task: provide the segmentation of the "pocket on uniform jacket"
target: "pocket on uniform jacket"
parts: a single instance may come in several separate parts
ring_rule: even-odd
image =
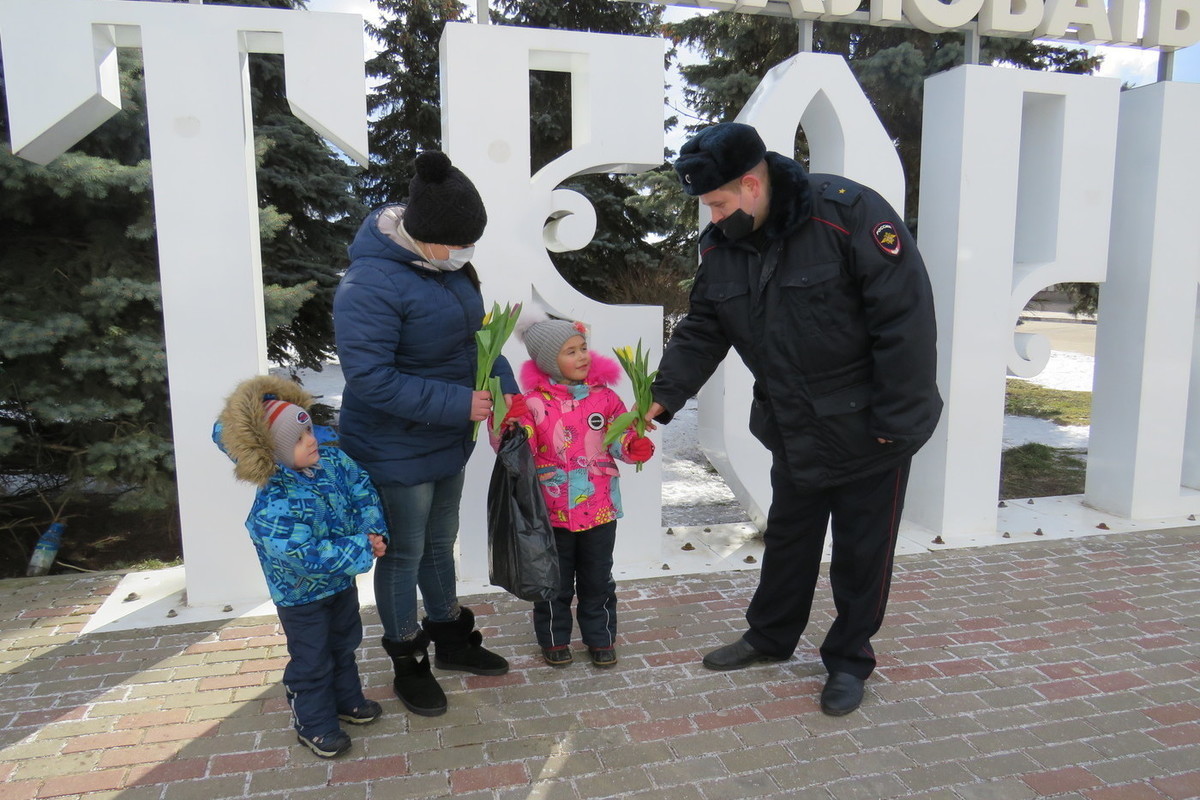
[[[855,384],[813,399],[813,409],[819,420],[820,438],[829,451],[843,459],[855,459],[873,456],[881,446],[870,432],[870,413],[864,413],[870,408],[871,394],[871,383]]]
[[[870,383],[858,383],[813,399],[813,406],[817,416],[824,417],[854,413],[865,410],[870,407],[872,386]]]
[[[746,325],[746,319],[748,315],[749,290],[745,283],[730,282],[711,283],[703,288],[703,297],[713,305],[715,313],[734,345],[739,348],[747,346],[749,335]]]
[[[763,445],[773,452],[782,447],[782,436],[772,408],[764,393],[761,397],[756,383],[749,421],[749,432]]]
[[[843,311],[841,298],[843,293],[840,289],[841,261],[833,261],[799,265],[784,271],[780,277],[782,312],[778,319],[790,329],[798,330],[806,337],[812,337],[828,347],[833,329],[843,324],[839,317]],[[808,360],[811,354],[805,360],[810,369],[822,369],[825,365],[822,359]]]
[[[704,298],[715,303],[722,303],[737,297],[748,294],[748,286],[744,283],[713,283],[706,286],[704,290]]]
[[[838,276],[841,268],[841,260],[833,260],[829,261],[803,265],[788,272],[781,284],[786,288],[803,289],[817,287]]]

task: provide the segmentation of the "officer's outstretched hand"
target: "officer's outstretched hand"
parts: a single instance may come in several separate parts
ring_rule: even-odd
[[[653,402],[644,417],[647,430],[656,430],[657,426],[654,421],[656,417],[664,413],[667,409],[658,402]]]

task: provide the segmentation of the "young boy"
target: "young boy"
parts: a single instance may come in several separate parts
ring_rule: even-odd
[[[319,447],[308,411],[313,398],[294,382],[271,376],[261,376],[243,382],[230,394],[212,437],[235,463],[235,476],[259,487],[246,522],[286,636],[290,659],[282,677],[299,742],[322,758],[335,758],[352,746],[338,719],[357,725],[371,723],[381,715],[381,705],[364,697],[354,654],[363,637],[355,575],[366,572],[386,548],[386,528],[377,494],[366,473],[337,447]]]

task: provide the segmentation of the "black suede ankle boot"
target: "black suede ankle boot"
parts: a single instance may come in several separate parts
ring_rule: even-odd
[[[421,716],[436,716],[444,714],[447,709],[446,697],[431,671],[427,650],[430,640],[429,636],[423,630],[413,640],[399,641],[382,638],[382,645],[393,662],[395,676],[393,684],[395,693],[408,710]]]
[[[457,619],[444,622],[434,622],[427,618],[422,621],[422,626],[434,643],[435,651],[434,665],[440,669],[466,671],[478,675],[502,675],[508,672],[509,664],[504,658],[481,647],[482,634],[474,628],[475,619],[472,611],[463,606]]]

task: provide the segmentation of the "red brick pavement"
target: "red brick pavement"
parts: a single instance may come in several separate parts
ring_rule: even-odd
[[[384,702],[385,718],[366,728],[348,728],[356,743],[347,758],[323,763],[295,744],[278,681],[287,656],[277,622],[264,618],[79,636],[83,622],[115,587],[120,575],[10,580],[0,598],[0,797],[147,800],[243,798],[463,798],[483,800],[628,797],[710,800],[729,798],[855,798],[1145,800],[1200,798],[1200,527],[898,557],[889,617],[875,643],[881,660],[861,711],[844,718],[824,717],[815,702],[824,676],[814,648],[831,617],[828,586],[822,582],[810,632],[791,661],[730,673],[707,672],[697,661],[705,651],[738,636],[757,572],[720,573],[621,583],[620,664],[599,672],[581,657],[567,670],[544,667],[531,638],[527,604],[500,594],[471,599],[489,643],[512,661],[510,674],[494,678],[439,672],[452,710],[435,719],[411,716],[393,699],[375,611],[367,610],[368,636],[360,661],[369,696]]]

